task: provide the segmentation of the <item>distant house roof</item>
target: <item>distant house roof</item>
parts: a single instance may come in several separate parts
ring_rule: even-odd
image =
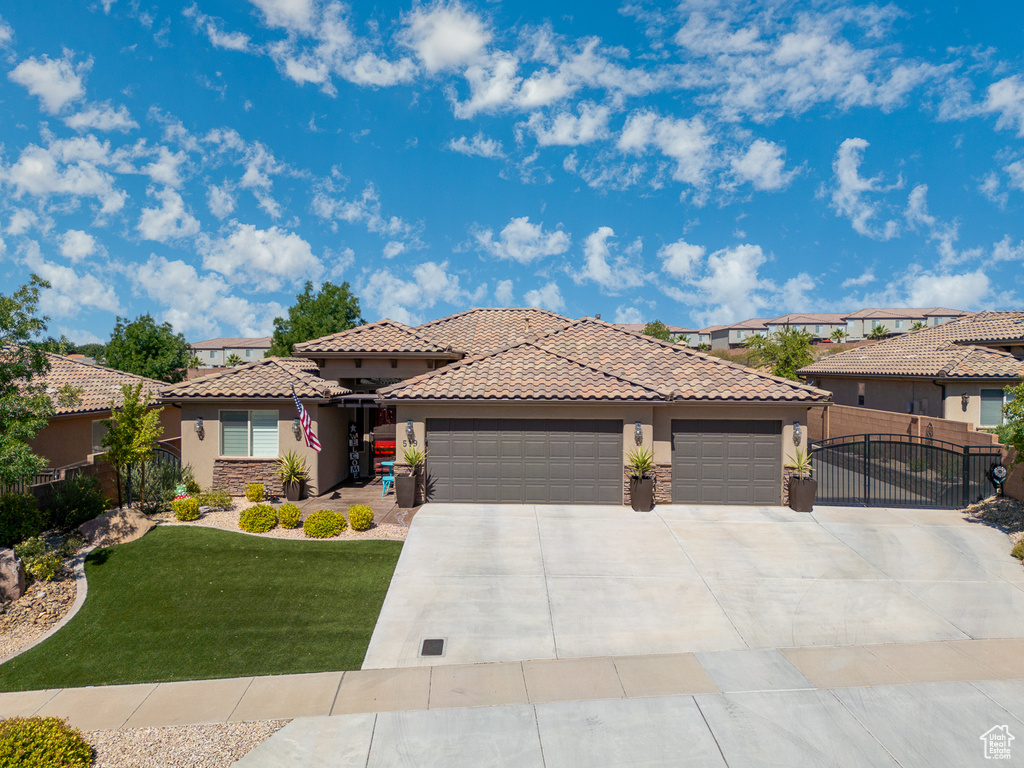
[[[276,357],[269,357],[247,364],[219,370],[214,373],[170,386],[165,385],[160,395],[163,401],[218,398],[225,399],[279,399],[291,396],[293,386],[296,395],[301,398],[324,399],[350,392],[339,384],[319,378],[317,368],[309,359]]]
[[[1024,345],[1024,311],[991,311],[971,315],[826,357],[800,370],[800,376],[901,376],[945,378],[990,378],[1016,380],[1024,377],[1024,363],[1006,351],[988,348],[990,344],[1005,346]]]
[[[341,353],[426,353],[444,355],[450,352],[408,326],[388,319],[384,319],[379,321],[294,345],[293,352],[303,355]]]
[[[426,323],[415,328],[417,333],[429,339],[436,345],[473,355],[486,354],[520,341],[568,326],[573,320],[549,311],[535,308],[477,308]]]
[[[698,332],[708,334],[716,331],[725,330],[759,330],[757,331],[767,330],[767,323],[771,321],[761,318],[752,318],[735,323],[712,326],[702,329]]]
[[[937,316],[960,317],[969,314],[961,310],[957,310],[937,307],[935,308],[865,308],[843,316],[846,320],[855,319],[908,319]]]
[[[841,324],[846,322],[847,315],[840,313],[792,313],[764,321],[768,324],[781,325],[808,324]]]
[[[584,318],[533,340],[523,341],[487,354],[471,357],[447,367],[382,389],[378,394],[385,400],[621,401],[671,402],[704,401],[739,402],[805,402],[810,404],[827,402],[831,394],[810,386],[765,374],[682,346],[656,340],[592,318]]]
[[[675,335],[688,335],[697,333],[697,329],[691,329],[673,325],[665,324],[669,333]],[[647,325],[646,323],[624,324],[615,324],[625,330],[636,333],[642,333]]]
[[[190,343],[190,347],[194,350],[216,350],[232,348],[270,348],[272,341],[272,337],[245,338],[235,338],[225,337]]]

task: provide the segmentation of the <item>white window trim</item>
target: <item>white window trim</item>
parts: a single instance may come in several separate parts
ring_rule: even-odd
[[[280,413],[278,409],[262,408],[224,408],[218,410],[218,457],[232,459],[272,459],[278,456],[253,456],[252,413],[257,411],[262,412],[274,412],[276,417],[278,444],[280,446]],[[235,455],[227,455],[223,453],[224,444],[223,435],[223,419],[222,414],[225,412],[245,412],[247,416],[247,453],[241,456]]]

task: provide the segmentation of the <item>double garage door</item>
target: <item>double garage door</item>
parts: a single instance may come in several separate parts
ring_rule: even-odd
[[[426,424],[428,500],[438,502],[609,504],[621,505],[623,497],[623,423],[619,420],[541,419],[427,419]]]
[[[672,420],[672,499],[675,504],[778,505],[781,501],[781,482],[782,460],[781,422],[752,420]]]

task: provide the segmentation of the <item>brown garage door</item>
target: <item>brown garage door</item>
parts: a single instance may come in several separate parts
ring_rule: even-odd
[[[674,503],[748,505],[776,505],[781,503],[781,422],[749,420],[672,420],[672,499]]]
[[[622,504],[622,422],[609,420],[508,419],[428,419],[426,423],[427,461],[427,495],[429,501],[502,503],[577,503]]]

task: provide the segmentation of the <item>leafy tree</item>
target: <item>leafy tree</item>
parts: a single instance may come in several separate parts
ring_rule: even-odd
[[[671,333],[667,325],[657,319],[647,323],[642,332],[645,335],[664,341],[671,343],[689,343],[689,338],[683,335],[676,335]]]
[[[912,325],[910,329],[911,331],[915,331],[924,329],[928,326],[922,321],[915,321]]]
[[[349,282],[344,282],[338,287],[329,282],[324,284],[318,293],[314,293],[312,281],[306,281],[303,293],[296,296],[296,302],[288,311],[288,318],[275,318],[272,345],[266,356],[291,356],[295,344],[346,330],[363,324],[358,297],[351,293]]]
[[[89,343],[85,344],[77,345],[73,351],[85,355],[94,359],[99,363],[104,363],[106,358],[106,345],[99,343]]]
[[[46,466],[46,459],[33,453],[28,443],[48,422],[53,413],[53,405],[40,379],[49,369],[48,357],[31,341],[45,331],[47,318],[36,314],[40,290],[51,286],[33,273],[29,282],[9,296],[0,295],[0,485],[13,485],[26,480]]]
[[[842,328],[836,328],[831,332],[830,338],[833,342],[838,343],[842,343],[846,338],[848,334],[846,330]]]
[[[109,366],[120,370],[172,383],[181,381],[184,377],[184,371],[192,354],[183,334],[174,334],[172,326],[168,323],[158,325],[148,313],[130,322],[125,318],[118,317],[116,324],[106,349],[106,361]]]
[[[236,353],[232,353],[227,357],[226,362],[227,367],[233,367],[244,364],[242,358]]]
[[[102,458],[116,470],[118,486],[118,505],[122,506],[122,475],[133,463],[142,462],[141,503],[145,506],[145,462],[151,458],[155,444],[164,430],[160,422],[160,414],[163,409],[150,409],[150,394],[142,395],[143,381],[134,385],[126,384],[122,386],[122,403],[119,408],[114,400],[110,402],[111,418],[102,421],[108,430],[101,443],[106,450]]]
[[[52,336],[39,343],[39,348],[51,353],[65,356],[75,351],[75,346],[65,335],[61,335],[60,339],[54,339]]]
[[[815,360],[812,351],[813,336],[808,332],[794,328],[785,328],[770,335],[754,335],[746,341],[745,345],[750,352],[752,361],[755,366],[767,365],[773,375],[797,381],[796,371],[810,364]]]
[[[884,325],[875,325],[867,335],[868,338],[874,340],[879,340],[883,339],[889,335],[889,332]]]

